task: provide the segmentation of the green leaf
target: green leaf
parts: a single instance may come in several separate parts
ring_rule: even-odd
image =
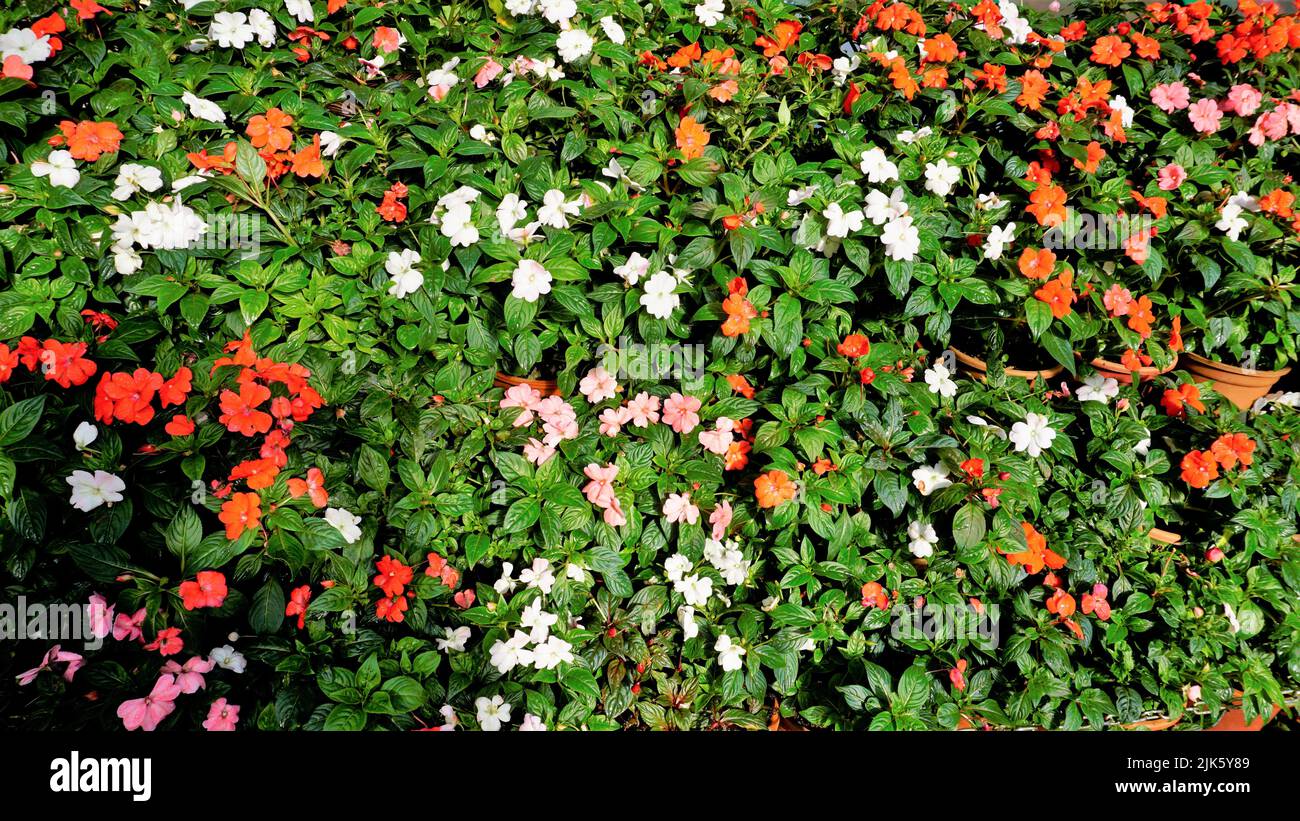
[[[249,624],[258,634],[270,634],[276,632],[284,622],[286,599],[283,591],[276,579],[268,579],[254,596],[249,614]]]
[[[965,505],[955,515],[953,525],[953,535],[956,546],[960,549],[974,547],[982,541],[986,532],[986,520],[983,512],[977,504],[972,502]]]
[[[197,550],[203,540],[202,525],[199,517],[190,505],[183,504],[166,528],[164,535],[167,546],[172,553],[182,559]]]
[[[40,419],[44,409],[45,395],[35,397],[17,402],[0,412],[0,447],[16,444],[26,439],[31,433]]]

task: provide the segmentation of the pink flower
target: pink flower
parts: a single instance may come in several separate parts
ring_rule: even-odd
[[[1112,317],[1118,317],[1127,315],[1133,299],[1130,291],[1117,283],[1109,287],[1103,295],[1103,302],[1106,308],[1110,312]]]
[[[617,381],[602,367],[595,367],[580,381],[579,390],[591,404],[596,404],[606,399],[613,398],[617,391]]]
[[[709,522],[712,526],[711,538],[716,541],[721,541],[725,535],[727,529],[733,518],[733,511],[729,502],[725,501],[718,505],[710,515]]]
[[[1151,92],[1152,102],[1164,112],[1169,113],[1186,108],[1190,101],[1189,89],[1180,81],[1176,83],[1156,85]]]
[[[1196,131],[1206,134],[1213,134],[1218,130],[1223,114],[1214,100],[1209,98],[1203,98],[1192,105],[1189,110],[1189,117]]]
[[[1173,191],[1180,187],[1186,180],[1188,176],[1186,171],[1182,166],[1175,163],[1170,163],[1160,170],[1158,174],[1158,186],[1161,190],[1168,191]]]
[[[541,401],[541,393],[529,385],[521,383],[508,389],[499,404],[500,409],[519,407],[524,409],[516,419],[514,423],[515,428],[531,423],[533,419],[533,412]]]
[[[174,660],[169,660],[162,668],[163,673],[174,675],[176,683],[183,694],[192,694],[205,687],[205,681],[204,674],[210,673],[216,663],[198,656],[194,656],[182,666]]]
[[[1252,115],[1259,107],[1263,98],[1263,94],[1247,84],[1239,84],[1231,87],[1223,110],[1244,117]]]
[[[526,459],[535,465],[540,466],[550,459],[556,452],[555,448],[547,445],[535,438],[530,438],[528,443],[524,445],[523,451]]]
[[[628,402],[627,409],[628,418],[633,426],[644,428],[651,424],[659,421],[659,415],[660,401],[658,397],[652,396],[645,392],[641,392],[632,400]]]
[[[1249,141],[1252,145],[1260,146],[1267,140],[1279,140],[1287,135],[1288,118],[1279,108],[1259,116],[1250,132]]]
[[[612,527],[618,527],[626,524],[626,518],[621,508],[621,505],[615,496],[610,506],[604,509],[603,516],[605,523]]]
[[[664,403],[662,418],[663,422],[671,426],[674,431],[680,434],[689,434],[700,422],[700,418],[697,412],[701,406],[701,400],[695,397],[673,393]]]
[[[719,417],[715,422],[715,429],[711,431],[703,431],[698,434],[698,440],[705,449],[716,455],[725,455],[733,441],[733,434],[734,422],[726,417]]]
[[[71,683],[75,674],[85,662],[80,654],[62,651],[60,645],[54,645],[47,652],[38,666],[20,674],[17,678],[18,686],[26,686],[34,681],[41,672],[47,669],[52,669],[52,665],[56,663],[67,663],[63,676],[67,682]]]
[[[607,508],[615,501],[615,497],[612,483],[618,475],[619,469],[617,465],[611,464],[602,467],[596,463],[590,463],[584,469],[584,474],[591,480],[582,489],[585,496],[593,504],[599,507]]]
[[[91,633],[96,638],[101,639],[109,635],[113,629],[114,614],[115,607],[107,605],[107,600],[100,594],[96,593],[91,596],[88,611],[88,617]]]
[[[223,696],[212,703],[207,719],[201,724],[207,731],[235,731],[239,718],[239,706],[229,704]]]
[[[453,600],[456,605],[462,609],[469,609],[473,604],[476,599],[476,594],[474,590],[467,588],[457,593],[453,596]]]
[[[474,80],[476,87],[480,89],[484,87],[501,74],[505,68],[490,57],[487,62],[476,74]]]
[[[150,694],[146,697],[123,702],[115,712],[123,721],[125,728],[129,731],[140,729],[151,733],[175,708],[174,700],[181,694],[181,689],[176,683],[174,676],[165,673],[158,678]]]
[[[141,608],[130,616],[120,613],[116,614],[112,633],[114,640],[121,641],[141,640],[143,636],[141,627],[146,616],[146,608]]]
[[[614,437],[620,432],[622,425],[628,421],[627,410],[624,406],[617,408],[606,408],[599,417],[600,424],[599,429],[600,434],[609,437]]]
[[[669,495],[664,501],[662,511],[669,523],[686,522],[693,525],[699,521],[700,513],[698,507],[691,502],[689,494],[683,493],[675,493]]]
[[[580,428],[575,418],[558,416],[546,421],[543,427],[544,435],[544,443],[549,447],[555,448],[561,441],[575,439],[579,436]]]

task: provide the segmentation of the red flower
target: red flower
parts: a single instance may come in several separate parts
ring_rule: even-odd
[[[264,458],[255,460],[247,460],[235,466],[228,477],[232,482],[237,480],[244,479],[249,489],[256,490],[271,487],[280,470],[273,460]]]
[[[860,334],[848,334],[841,343],[837,345],[837,352],[842,355],[849,358],[855,358],[865,356],[869,354],[871,346],[869,340],[864,336]]]
[[[222,573],[215,571],[200,571],[197,575],[195,581],[186,581],[181,583],[179,590],[183,605],[186,610],[208,607],[218,608],[224,603],[228,590],[225,577]]]
[[[195,429],[194,423],[186,415],[176,415],[164,428],[165,432],[173,436],[186,436],[192,434]]]
[[[964,673],[968,665],[965,659],[959,659],[956,666],[949,671],[950,682],[957,691],[964,691],[966,688],[966,682],[964,677]]]
[[[56,340],[46,340],[39,358],[46,379],[55,382],[64,388],[83,385],[98,369],[93,361],[83,358],[88,346],[84,342],[62,343]]]
[[[402,594],[406,584],[410,583],[413,577],[413,570],[399,560],[389,556],[385,556],[375,563],[379,574],[374,577],[373,581],[388,597],[394,597]]]
[[[398,595],[391,598],[385,598],[376,603],[376,617],[382,620],[397,623],[404,621],[404,614],[408,607],[408,603],[405,595]]]
[[[1107,600],[1108,588],[1101,584],[1095,584],[1091,593],[1084,594],[1082,598],[1082,613],[1087,614],[1095,612],[1098,618],[1104,621],[1109,619],[1111,612],[1110,604]]]
[[[165,381],[159,390],[159,394],[161,407],[165,408],[171,405],[180,405],[185,402],[192,388],[192,371],[187,367],[181,366],[172,378]]]
[[[1176,417],[1186,417],[1186,406],[1190,406],[1203,414],[1206,409],[1203,403],[1199,400],[1199,389],[1195,384],[1189,383],[1180,384],[1177,389],[1167,389],[1161,399],[1162,406],[1168,415]]]
[[[163,376],[143,368],[138,368],[132,373],[121,372],[103,375],[97,387],[96,396],[96,417],[109,424],[116,418],[123,422],[144,425],[153,420],[154,410],[150,404],[156,392],[163,384]]]
[[[168,627],[158,632],[154,641],[144,646],[146,650],[158,650],[164,656],[179,654],[185,645],[180,636],[181,630],[175,627]]]
[[[258,527],[260,516],[260,499],[256,493],[241,492],[233,495],[230,500],[224,503],[218,518],[226,525],[226,536],[230,540],[238,539],[246,530]]]
[[[879,583],[874,581],[864,584],[861,590],[861,602],[863,606],[869,608],[873,607],[881,609],[888,607],[889,603],[889,598],[884,589]]]
[[[307,471],[306,479],[292,478],[288,480],[288,488],[292,498],[299,498],[305,494],[309,495],[312,505],[318,509],[327,506],[329,496],[324,486],[324,477],[320,469],[313,467]]]
[[[1181,478],[1190,486],[1196,488],[1206,488],[1210,482],[1218,477],[1218,465],[1212,453],[1193,450],[1184,456],[1181,462]]]
[[[260,433],[266,433],[271,427],[272,417],[267,413],[255,409],[271,397],[269,388],[253,383],[246,382],[241,384],[239,394],[224,389],[220,398],[221,415],[218,420],[227,426],[228,430],[250,436]]]
[[[298,619],[297,625],[299,629],[303,629],[305,625],[305,614],[312,595],[310,585],[304,585],[291,590],[290,599],[286,606],[285,615],[291,617],[296,615]]]

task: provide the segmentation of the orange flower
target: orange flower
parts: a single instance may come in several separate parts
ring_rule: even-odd
[[[1121,363],[1130,373],[1138,371],[1146,364],[1143,360],[1144,356],[1131,349],[1127,349],[1121,357]]]
[[[326,506],[328,502],[328,494],[324,486],[324,477],[319,468],[312,467],[307,472],[306,479],[292,478],[288,480],[288,489],[292,498],[299,498],[305,494],[309,495],[313,506],[319,509]]]
[[[1041,72],[1034,70],[1030,70],[1021,77],[1021,92],[1014,100],[1018,105],[1035,111],[1039,110],[1049,88],[1049,84]]]
[[[245,132],[253,146],[257,148],[268,148],[273,151],[286,151],[292,143],[292,135],[287,127],[293,123],[292,117],[276,107],[270,107],[264,115],[257,115],[251,118]]]
[[[975,79],[987,89],[1000,93],[1005,92],[1007,87],[1006,70],[1005,66],[985,62],[982,68],[974,72]]]
[[[164,428],[165,432],[173,436],[186,436],[192,434],[195,429],[194,422],[184,415],[177,415],[170,420]]]
[[[1154,320],[1154,315],[1152,311],[1152,301],[1146,296],[1142,296],[1130,303],[1127,323],[1128,327],[1138,333],[1144,341],[1152,334],[1151,324]]]
[[[920,88],[908,69],[906,63],[900,56],[892,60],[889,76],[894,88],[903,92],[906,99],[911,100]]]
[[[1117,36],[1109,35],[1100,38],[1093,44],[1090,60],[1099,64],[1113,67],[1118,66],[1130,55],[1132,50],[1130,45]]]
[[[1065,559],[1047,548],[1046,537],[1037,531],[1033,525],[1027,522],[1022,522],[1022,528],[1025,534],[1027,547],[1025,551],[1014,553],[1004,554],[1011,565],[1021,564],[1029,575],[1041,573],[1045,567],[1054,570],[1065,567]]]
[[[208,607],[218,608],[223,604],[228,593],[227,583],[223,574],[216,571],[201,571],[197,573],[196,580],[182,582],[179,587],[179,593],[183,600],[183,605],[186,610]]]
[[[724,336],[733,337],[745,334],[750,330],[750,319],[757,317],[758,313],[752,304],[741,293],[732,293],[722,302],[722,307],[728,318],[723,322],[721,330]]]
[[[772,37],[760,36],[755,40],[754,46],[763,49],[764,56],[770,58],[782,53],[795,44],[802,29],[802,23],[794,20],[789,20],[777,23]]]
[[[179,405],[183,404],[192,388],[192,371],[187,367],[181,366],[171,379],[164,381],[159,390],[159,395],[161,407],[165,408],[171,405]]]
[[[1168,347],[1171,352],[1178,352],[1183,350],[1184,346],[1181,334],[1181,317],[1175,317],[1172,322],[1169,342]]]
[[[708,93],[710,97],[721,102],[729,102],[739,90],[739,85],[737,81],[733,79],[727,80],[713,87]]]
[[[752,446],[749,442],[741,440],[742,441],[733,441],[729,446],[724,458],[724,470],[732,471],[733,470],[743,470],[748,464],[748,454],[752,450]]]
[[[218,420],[227,426],[228,430],[241,433],[250,437],[258,433],[265,433],[271,428],[272,418],[268,413],[256,410],[258,406],[270,398],[271,393],[269,389],[261,385],[246,382],[241,384],[239,394],[224,389],[220,397],[221,415]]]
[[[1018,263],[1019,270],[1026,277],[1036,280],[1044,280],[1051,276],[1056,260],[1056,255],[1050,249],[1041,249],[1035,250],[1027,247],[1022,253]]]
[[[1061,319],[1071,313],[1071,304],[1077,297],[1071,288],[1072,282],[1072,275],[1071,271],[1065,271],[1056,279],[1048,282],[1035,291],[1035,297],[1041,301],[1048,304],[1054,318]]]
[[[1046,602],[1046,606],[1049,612],[1059,615],[1063,619],[1067,618],[1074,614],[1076,607],[1076,603],[1073,597],[1063,590],[1058,588]]]
[[[746,379],[743,375],[733,374],[726,377],[727,382],[734,392],[739,393],[748,399],[752,399],[755,394],[755,390]]]
[[[1195,384],[1189,383],[1180,384],[1177,389],[1167,389],[1161,399],[1161,404],[1168,415],[1176,417],[1186,417],[1186,406],[1190,406],[1203,414],[1206,409],[1203,403],[1199,401],[1199,389]]]
[[[793,499],[797,491],[796,485],[792,482],[784,471],[774,469],[758,477],[755,481],[755,492],[758,503],[761,508],[771,508]]]
[[[1144,35],[1136,31],[1131,31],[1130,37],[1136,46],[1136,52],[1138,56],[1144,59],[1153,60],[1159,59],[1161,52],[1160,41]]]
[[[843,356],[850,358],[855,358],[869,355],[871,347],[870,341],[863,335],[854,333],[846,336],[842,342],[837,345],[836,351]]]
[[[312,144],[302,149],[293,155],[292,161],[292,169],[294,174],[300,177],[314,177],[319,178],[325,173],[320,150],[320,134],[314,136]]]
[[[1086,158],[1084,162],[1081,162],[1077,159],[1074,160],[1074,166],[1085,171],[1085,173],[1094,174],[1098,168],[1101,160],[1105,158],[1106,154],[1100,143],[1094,140],[1088,143],[1086,150]]]
[[[196,152],[187,153],[187,158],[199,171],[217,170],[226,175],[233,173],[237,150],[237,144],[232,141],[226,144],[220,156],[210,156],[206,149]]]
[[[230,481],[234,481],[242,479],[246,480],[248,488],[255,490],[269,488],[274,481],[280,470],[272,459],[264,459],[249,460],[242,462],[234,467],[229,476]]]
[[[218,519],[226,525],[226,535],[229,540],[236,540],[247,530],[258,527],[260,516],[260,499],[256,493],[235,493],[230,499],[223,504]]]
[[[1040,182],[1038,186],[1030,195],[1031,204],[1026,207],[1026,211],[1035,217],[1039,225],[1055,226],[1064,223],[1066,216],[1066,195],[1064,189],[1051,182],[1044,183]]]
[[[983,25],[989,37],[998,40],[1002,39],[1003,33],[999,25],[1002,18],[1001,12],[998,4],[992,0],[983,0],[971,10],[971,14]]]
[[[923,40],[923,50],[925,55],[922,59],[923,63],[933,62],[940,63],[948,63],[957,57],[958,51],[957,44],[949,34],[941,33],[933,37]]]
[[[150,404],[156,392],[163,384],[162,376],[143,368],[139,368],[129,374],[124,372],[105,374],[101,379],[96,390],[96,417],[107,424],[114,420],[143,425],[153,420],[154,410]]]
[[[1223,434],[1211,445],[1210,452],[1215,460],[1226,470],[1234,467],[1239,461],[1243,469],[1251,465],[1253,461],[1253,453],[1257,444],[1244,433]]]
[[[413,569],[405,565],[399,560],[389,556],[385,556],[376,562],[376,567],[379,572],[373,579],[373,583],[378,587],[389,597],[394,597],[402,594],[406,585],[413,580]]]
[[[39,357],[46,381],[55,381],[60,387],[67,388],[74,385],[79,386],[85,384],[97,370],[97,363],[83,357],[88,347],[85,342],[63,343],[53,339],[44,341]]]
[[[1181,478],[1190,486],[1194,488],[1206,488],[1212,480],[1218,477],[1218,465],[1212,453],[1193,450],[1184,456],[1181,462]]]
[[[404,595],[399,595],[389,599],[382,599],[376,603],[376,618],[396,623],[404,622],[404,614],[408,607],[408,601]]]
[[[111,121],[99,122],[85,121],[75,124],[70,121],[63,121],[60,126],[72,157],[90,162],[97,161],[102,154],[116,152],[119,148],[124,136],[115,123]]]
[[[703,153],[705,146],[709,144],[710,137],[708,132],[692,117],[688,116],[682,118],[675,132],[676,144],[687,161],[700,157]]]
[[[1130,194],[1135,201],[1143,208],[1151,212],[1156,219],[1161,219],[1166,215],[1167,209],[1167,201],[1164,197],[1156,196],[1147,197],[1137,191],[1131,191]]]
[[[668,65],[677,68],[684,68],[689,66],[696,60],[701,58],[701,48],[698,41],[687,46],[679,48],[675,54],[668,59]]]
[[[861,602],[863,607],[870,608],[874,607],[880,609],[886,609],[889,605],[889,597],[882,586],[876,581],[865,583],[861,589]]]

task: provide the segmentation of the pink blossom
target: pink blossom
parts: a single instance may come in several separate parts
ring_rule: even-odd
[[[632,400],[628,402],[627,409],[628,418],[633,426],[644,428],[651,424],[659,421],[659,415],[660,401],[658,397],[652,396],[646,392],[641,392]]]
[[[474,78],[475,87],[480,89],[484,87],[497,77],[505,68],[490,57],[487,62],[476,74]]]
[[[499,407],[503,409],[514,407],[519,407],[524,409],[516,419],[514,423],[515,427],[525,426],[533,421],[533,412],[541,401],[541,393],[526,383],[521,383],[506,390],[504,398],[500,400]]]
[[[141,627],[146,616],[146,608],[141,608],[129,617],[123,613],[116,614],[112,633],[114,640],[121,641],[142,640],[143,636]]]
[[[211,706],[209,713],[202,725],[207,731],[234,731],[239,718],[239,705],[230,705],[224,697],[216,699]]]
[[[616,380],[602,367],[596,367],[588,372],[579,385],[579,390],[591,404],[596,404],[606,399],[613,398],[618,388]]]
[[[210,673],[216,663],[196,655],[183,665],[178,664],[175,660],[170,660],[164,664],[161,672],[174,675],[176,683],[183,694],[192,694],[205,687],[204,674]]]
[[[1207,134],[1213,134],[1218,130],[1223,114],[1214,100],[1210,98],[1204,98],[1191,105],[1189,112],[1189,118],[1197,132]]]
[[[611,464],[602,467],[596,463],[590,463],[584,469],[584,474],[591,480],[583,488],[583,492],[587,499],[593,504],[603,508],[609,507],[615,499],[612,483],[617,476],[619,469],[617,465]]]
[[[726,530],[733,518],[733,511],[729,502],[723,500],[714,510],[709,517],[709,522],[712,526],[712,530],[711,537],[716,541],[721,541],[726,534]]]
[[[673,393],[664,403],[662,418],[663,422],[671,426],[674,431],[680,434],[688,434],[701,422],[698,413],[701,406],[701,400],[695,397],[683,395],[679,393]]]
[[[1247,117],[1255,113],[1262,101],[1263,97],[1262,93],[1247,84],[1238,84],[1231,87],[1222,110],[1243,117]]]
[[[95,593],[90,598],[88,609],[88,617],[91,633],[96,638],[102,639],[112,633],[115,607],[108,605],[107,601],[102,595]]]
[[[1275,109],[1258,117],[1249,134],[1249,141],[1252,145],[1259,146],[1268,140],[1278,140],[1286,136],[1288,125],[1287,116],[1279,109]]]
[[[535,465],[540,466],[550,459],[556,452],[555,448],[547,445],[535,438],[530,438],[528,443],[525,444],[523,450],[526,459]]]
[[[599,417],[600,424],[599,429],[600,434],[609,437],[615,437],[621,430],[622,425],[628,421],[627,410],[624,406],[617,408],[606,408]]]
[[[608,526],[617,527],[625,525],[627,521],[620,504],[617,498],[615,497],[609,507],[604,508],[603,519]]]
[[[1103,295],[1103,302],[1106,308],[1110,312],[1112,317],[1127,316],[1133,299],[1130,291],[1118,284],[1112,284]]]
[[[1158,186],[1161,190],[1168,191],[1172,191],[1178,188],[1186,181],[1188,176],[1185,170],[1182,166],[1175,163],[1170,163],[1160,170],[1158,174]]]
[[[148,696],[123,702],[117,709],[116,713],[123,721],[125,727],[129,732],[140,728],[147,732],[153,731],[175,708],[175,700],[181,693],[181,688],[176,684],[175,677],[165,673],[158,678],[152,690]]]
[[[717,455],[725,455],[733,441],[733,434],[734,424],[732,420],[726,417],[719,417],[715,422],[715,429],[711,431],[701,431],[698,435],[699,442],[706,450]]]
[[[1175,83],[1157,85],[1151,91],[1151,99],[1154,104],[1166,113],[1171,113],[1185,108],[1189,105],[1190,99],[1189,89],[1180,81]]]
[[[84,664],[83,657],[79,654],[60,650],[60,645],[54,645],[47,652],[38,666],[22,673],[17,678],[18,686],[26,686],[33,682],[42,671],[52,669],[52,665],[56,663],[67,663],[63,676],[66,681],[71,683],[75,674]]]
[[[686,522],[693,525],[699,521],[700,513],[698,507],[691,502],[689,494],[685,493],[675,493],[669,495],[664,501],[662,509],[663,514],[669,523]]]

